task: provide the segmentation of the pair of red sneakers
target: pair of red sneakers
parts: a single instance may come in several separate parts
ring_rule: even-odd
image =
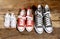
[[[18,17],[18,23],[17,21],[18,26],[17,27],[20,32],[23,32],[25,29],[25,27],[28,32],[29,32],[33,30],[33,28],[34,24],[32,11],[29,7],[27,10],[27,14],[25,10],[26,9],[22,9],[19,16]]]

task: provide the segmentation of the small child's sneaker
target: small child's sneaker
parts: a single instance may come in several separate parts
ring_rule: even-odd
[[[9,28],[10,26],[10,14],[8,13],[6,13],[5,18],[4,26],[5,28]]]
[[[16,28],[16,18],[14,14],[15,13],[11,13],[11,18],[10,16],[11,22],[11,28]]]

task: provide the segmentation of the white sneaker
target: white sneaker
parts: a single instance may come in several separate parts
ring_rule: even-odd
[[[38,5],[38,8],[35,12],[35,29],[38,34],[42,34],[43,32],[43,21],[42,10],[42,6],[40,5]]]
[[[47,33],[52,33],[53,29],[51,20],[50,15],[50,10],[48,5],[45,5],[45,13],[43,13],[44,17],[44,28]]]
[[[32,11],[29,7],[27,11],[27,17],[26,15],[27,18],[26,23],[27,21],[26,25],[26,29],[29,33],[30,32],[33,30],[34,25],[33,16]]]
[[[5,18],[4,27],[6,28],[10,28],[10,14],[8,13],[6,13]]]
[[[11,13],[11,18],[10,16],[11,22],[11,28],[16,28],[16,18],[14,14],[15,13]]]
[[[19,16],[18,17],[18,23],[17,21],[18,26],[17,27],[20,32],[23,32],[25,30],[26,22],[25,23],[26,19],[26,14],[25,9],[22,9]]]

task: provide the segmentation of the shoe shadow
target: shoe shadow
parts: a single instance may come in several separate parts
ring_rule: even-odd
[[[31,8],[33,12],[32,15],[33,13],[34,19],[34,23],[35,21],[35,12],[37,8],[35,5],[32,5]]]

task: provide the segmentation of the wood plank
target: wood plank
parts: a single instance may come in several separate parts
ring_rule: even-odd
[[[19,12],[19,9],[4,9],[0,10],[0,15],[4,15],[8,12],[12,12],[16,14],[20,13]]]
[[[58,28],[60,27],[60,21],[52,21],[52,26]]]
[[[32,32],[27,32],[25,29],[24,32],[20,33],[22,32],[18,32],[18,30],[14,29],[0,29],[0,38],[3,39],[60,39],[60,28],[54,28],[53,33],[49,34],[44,31],[42,34],[37,34],[34,29]]]
[[[12,10],[10,11],[15,10],[16,13],[18,9],[23,7],[24,6],[26,8],[29,6],[35,5],[36,7],[39,3],[40,4],[44,6],[47,4],[48,4],[51,9],[51,11],[55,11],[55,10],[60,13],[60,0],[43,0],[45,1],[41,0],[28,0],[30,1],[26,0],[17,0],[19,1],[13,0],[14,1],[10,0],[3,0],[5,1],[1,0],[0,1],[0,11],[4,11],[2,12],[10,10]],[[2,13],[1,12],[1,14],[2,14]]]
[[[56,13],[54,12],[52,13],[51,14],[51,19],[54,20],[60,20],[60,13]]]
[[[5,1],[1,0],[0,1],[0,8],[14,8],[18,9],[23,7],[24,6],[25,7],[33,5],[34,5],[38,6],[36,5],[40,4],[44,6],[47,4],[51,7],[49,8],[53,8],[57,6],[57,7],[60,7],[60,3],[59,0],[52,0],[54,1],[50,0],[17,0],[19,1],[13,0],[14,1],[10,0],[3,0]],[[59,9],[60,8],[58,8],[58,9]]]

